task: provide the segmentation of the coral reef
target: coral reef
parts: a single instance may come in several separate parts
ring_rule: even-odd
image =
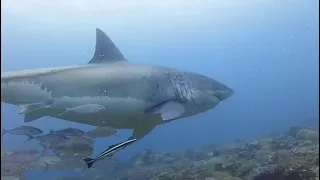
[[[150,151],[146,151],[134,157],[131,161],[131,166],[114,173],[111,179],[124,180],[319,180],[319,132],[315,130],[298,127],[292,127],[286,132],[274,137],[267,137],[256,141],[238,140],[230,144],[222,146],[211,145],[197,149],[190,149],[180,154],[158,153]]]

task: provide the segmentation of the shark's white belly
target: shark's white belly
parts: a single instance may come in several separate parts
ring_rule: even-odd
[[[100,97],[63,97],[59,99],[53,107],[59,109],[63,111],[65,105],[69,108],[87,104],[98,104],[104,106],[106,109],[102,112],[94,114],[89,114],[85,115],[74,112],[68,112],[65,117],[61,119],[66,119],[77,122],[83,123],[87,123],[100,126],[104,125],[108,125],[117,128],[131,128],[140,123],[144,121],[148,120],[152,121],[152,119],[156,120],[160,120],[160,116],[152,114],[146,114],[145,111],[146,108],[152,106],[152,103],[142,100],[129,97],[125,98],[113,97],[102,96]],[[77,118],[71,119],[67,117],[75,117]]]
[[[69,108],[76,107],[81,105],[92,104],[97,104],[101,105],[105,107],[104,113],[117,116],[119,114],[123,115],[124,114],[128,113],[132,115],[135,115],[142,114],[146,108],[146,107],[150,107],[152,104],[143,100],[133,98],[129,97],[122,98],[120,97],[112,97],[104,96],[90,97],[86,96],[84,97],[63,97],[58,100],[56,105],[60,107],[59,108],[63,109],[64,107],[65,106]]]

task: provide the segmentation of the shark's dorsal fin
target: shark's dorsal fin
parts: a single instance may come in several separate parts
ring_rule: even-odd
[[[122,61],[126,60],[122,54],[116,46],[112,41],[103,31],[98,28],[96,28],[96,40],[95,53],[93,57],[89,62],[90,63],[102,63],[114,61]]]

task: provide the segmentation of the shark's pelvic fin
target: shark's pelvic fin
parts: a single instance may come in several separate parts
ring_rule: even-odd
[[[125,58],[116,46],[112,41],[103,31],[98,28],[96,28],[96,40],[95,53],[93,57],[89,62],[90,63],[104,63],[114,61],[123,61],[127,60]]]

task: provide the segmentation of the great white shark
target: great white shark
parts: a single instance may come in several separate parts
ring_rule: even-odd
[[[93,57],[88,64],[71,66],[46,68],[29,70],[5,72],[1,72],[1,102],[17,105],[23,109],[24,121],[29,122],[45,116],[54,117],[60,119],[97,126],[110,126],[119,129],[133,129],[133,138],[139,139],[147,134],[158,125],[204,112],[213,108],[223,101],[229,98],[234,92],[231,88],[226,85],[211,78],[195,73],[162,66],[157,66],[131,62],[126,59],[107,35],[101,30],[96,28],[96,41],[95,52]],[[64,113],[67,108],[72,108],[88,104],[96,104],[105,107],[104,111],[90,114],[79,114],[75,112],[70,112]]]

